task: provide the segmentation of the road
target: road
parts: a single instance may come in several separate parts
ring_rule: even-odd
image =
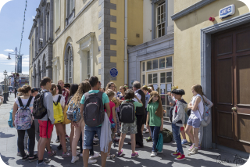
[[[117,158],[113,161],[108,159],[106,166],[109,167],[156,167],[175,166],[173,167],[182,166],[206,166],[213,167],[232,166],[236,166],[235,155],[232,153],[221,150],[216,149],[200,150],[198,154],[190,156],[188,156],[188,146],[184,146],[184,152],[186,155],[186,159],[179,162],[175,160],[170,154],[175,151],[176,147],[176,143],[168,143],[164,144],[163,150],[163,154],[156,157],[150,157],[152,142],[148,143],[145,140],[148,136],[148,134],[144,134],[144,140],[145,147],[141,149],[137,149],[139,156],[138,158],[131,159],[130,156],[131,153],[129,144],[124,144],[124,149],[125,156],[121,158]],[[16,129],[8,127],[9,112],[13,105],[14,101],[14,95],[12,94],[9,99],[8,103],[0,106],[0,151],[2,160],[8,165],[13,166],[32,166],[32,167],[36,166],[36,162],[28,163],[30,162],[23,162],[20,157],[17,156],[17,134]],[[62,151],[57,151],[57,156],[50,158],[52,159],[50,164],[56,167],[68,167],[72,166],[71,162],[71,157],[67,158],[61,158]],[[53,143],[50,144],[55,151],[59,143],[55,143],[56,135],[54,129],[53,133],[52,138]],[[79,161],[72,165],[74,166],[79,167],[84,165],[81,157]],[[98,158],[97,164],[89,165],[91,167],[100,166],[101,162],[101,158]],[[243,164],[246,159],[242,158],[237,160],[238,164]],[[111,153],[115,154],[117,151],[117,147],[115,148],[112,147]],[[171,126],[166,123],[167,124],[163,126],[171,130]],[[70,134],[70,127],[71,126],[67,125],[67,133]],[[98,146],[94,147],[94,151],[99,151],[99,147]],[[129,142],[129,136],[126,136],[125,142]],[[37,146],[35,146],[35,153],[37,150]],[[47,155],[45,152],[45,158]]]

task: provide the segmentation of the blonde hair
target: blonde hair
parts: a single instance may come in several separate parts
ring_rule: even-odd
[[[204,102],[204,97],[203,99],[204,94],[202,90],[202,86],[198,84],[194,85],[190,88],[192,89],[200,95],[201,95],[203,100]]]
[[[106,89],[108,90],[105,92],[108,96],[109,97],[111,97],[115,95],[114,91],[110,89]]]
[[[17,91],[21,93],[22,94],[18,96],[20,96],[24,94],[27,94],[30,90],[31,92],[31,87],[28,85],[24,85],[17,90]]]
[[[89,92],[87,91],[91,90],[91,87],[88,81],[82,81],[84,82],[80,83],[76,92],[72,98],[71,101],[73,101],[73,103],[78,104],[80,101],[84,93]]]

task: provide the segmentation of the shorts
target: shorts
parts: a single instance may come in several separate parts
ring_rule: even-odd
[[[195,119],[189,117],[188,122],[187,120],[187,124],[194,127],[195,128],[199,128],[201,124],[201,122],[199,118],[195,118]]]
[[[93,139],[95,134],[97,134],[100,142],[101,131],[101,127],[103,126],[94,127],[90,127],[85,125],[84,132],[83,150],[88,149],[92,149],[93,147]]]
[[[136,121],[135,119],[134,123],[121,123],[121,133],[125,134],[129,132],[129,128],[130,130],[130,134],[136,134],[137,132],[137,126]]]
[[[52,133],[54,124],[51,124],[51,121],[46,121],[38,120],[39,126],[40,135],[38,135],[42,138],[50,138]],[[48,130],[47,129],[47,122],[48,122]]]

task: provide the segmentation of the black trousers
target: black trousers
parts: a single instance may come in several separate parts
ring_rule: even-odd
[[[141,129],[143,122],[144,115],[136,115],[137,121],[137,129],[136,140],[136,144],[140,146],[143,146],[143,138]]]
[[[34,155],[35,138],[35,127],[34,122],[33,122],[30,129],[27,130],[27,131],[29,138],[30,142],[29,143],[29,157],[33,157]],[[24,142],[25,130],[17,130],[18,134],[18,147],[22,156],[22,157],[26,156],[24,149]]]

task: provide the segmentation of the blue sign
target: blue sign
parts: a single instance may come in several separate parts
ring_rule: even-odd
[[[220,9],[219,13],[219,17],[222,19],[232,15],[235,13],[235,5],[233,4],[231,5],[230,5],[221,9]]]
[[[116,77],[118,74],[118,70],[116,68],[112,68],[110,71],[110,75],[113,77]]]

